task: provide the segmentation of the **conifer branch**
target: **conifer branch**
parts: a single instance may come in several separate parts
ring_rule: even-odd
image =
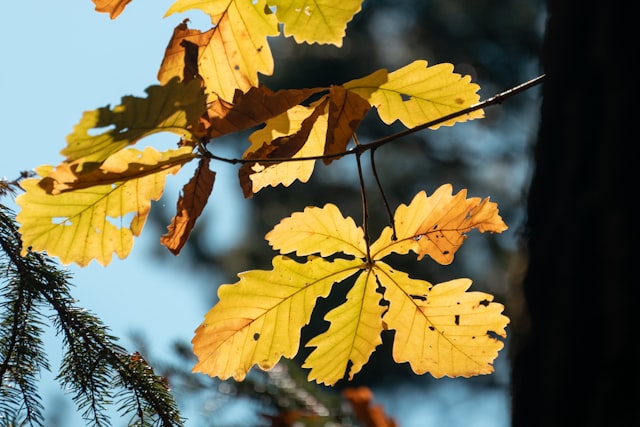
[[[41,400],[37,393],[36,381],[41,371],[49,368],[41,338],[46,317],[55,327],[57,334],[62,336],[65,352],[57,378],[62,387],[69,390],[83,417],[91,426],[111,426],[105,410],[118,398],[119,412],[124,415],[131,415],[130,425],[145,426],[182,426],[183,422],[173,398],[163,378],[154,374],[153,370],[138,353],[129,354],[120,346],[116,344],[117,338],[111,335],[99,319],[84,309],[77,307],[69,292],[71,286],[68,274],[58,269],[54,261],[41,254],[30,252],[25,256],[20,256],[22,244],[12,212],[0,204],[0,277],[2,304],[0,338],[0,417],[17,420],[26,425],[44,425]],[[52,309],[54,313],[45,317],[42,313],[45,308]]]

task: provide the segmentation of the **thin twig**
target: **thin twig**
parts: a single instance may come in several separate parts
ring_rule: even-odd
[[[379,147],[395,140],[440,124],[453,119],[487,107],[500,104],[509,98],[541,83],[546,76],[543,74],[539,76],[469,107],[415,127],[381,138],[365,144],[359,144],[352,148],[343,152],[313,156],[278,158],[273,158],[231,159],[218,156],[207,150],[202,154],[212,159],[232,164],[257,163],[279,163],[295,161],[317,160],[337,158],[360,153]]]
[[[397,240],[397,238],[394,217],[389,204],[380,179],[377,170],[374,155],[376,148],[377,147],[373,147],[370,151],[372,172],[380,193],[388,215],[389,223],[392,228],[393,232],[391,238],[392,242]]]
[[[363,226],[365,242],[366,244],[367,254],[366,256],[368,265],[372,262],[370,255],[370,241],[368,223],[368,203],[366,193],[364,178],[362,170],[361,158],[361,153],[356,153],[356,157],[357,167],[359,178],[361,190],[362,200],[363,222]]]

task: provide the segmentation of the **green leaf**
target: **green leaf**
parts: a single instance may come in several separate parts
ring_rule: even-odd
[[[128,96],[122,97],[122,103],[112,109],[108,106],[85,112],[71,134],[67,138],[67,145],[61,152],[66,158],[66,162],[78,164],[77,172],[81,172],[87,168],[94,169],[111,155],[130,145],[134,144],[144,137],[161,132],[169,132],[174,133],[187,140],[194,140],[193,128],[202,114],[206,111],[206,98],[199,81],[195,80],[186,85],[181,84],[175,77],[163,86],[151,86],[146,89],[148,98]]]

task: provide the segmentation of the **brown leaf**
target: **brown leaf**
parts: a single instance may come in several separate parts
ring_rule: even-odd
[[[182,194],[179,198],[177,204],[177,212],[168,228],[168,232],[160,238],[161,244],[165,245],[174,255],[178,255],[188,238],[194,226],[197,219],[201,214],[207,202],[215,181],[215,172],[209,169],[209,158],[202,158],[192,178],[183,188]]]
[[[267,163],[272,165],[282,162],[275,159],[288,159],[294,156],[304,145],[308,139],[314,124],[319,117],[325,114],[326,107],[328,100],[326,98],[316,106],[313,113],[303,121],[300,130],[294,134],[277,138],[270,143],[266,143],[258,149],[251,152],[245,153],[244,159],[273,159],[275,160]],[[246,163],[241,166],[239,170],[239,174],[240,182],[245,198],[253,197],[252,183],[250,178],[251,174],[256,173],[256,167],[260,167],[259,161],[254,163]]]
[[[341,86],[332,86],[330,89],[330,98],[327,137],[324,154],[329,155],[344,152],[355,131],[364,117],[371,108],[370,103],[355,93],[347,90]],[[336,157],[322,159],[325,164],[330,164]]]
[[[350,404],[358,420],[362,422],[365,427],[397,427],[396,422],[391,418],[386,416],[383,409],[380,405],[371,405],[373,398],[373,392],[368,388],[363,386],[356,388],[347,388],[343,390],[342,395]]]
[[[114,19],[122,13],[127,4],[131,2],[131,0],[92,0],[95,5],[96,5],[95,10],[98,12],[102,12],[109,13],[111,19]]]
[[[211,103],[208,109],[210,124],[208,136],[212,138],[250,128],[276,116],[301,103],[312,95],[326,89],[325,88],[303,89],[290,89],[274,92],[262,85],[258,87],[252,87],[245,93],[239,90],[235,92],[233,103],[219,99]]]

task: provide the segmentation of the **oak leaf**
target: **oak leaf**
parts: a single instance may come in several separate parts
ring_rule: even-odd
[[[348,376],[349,380],[353,379],[354,375],[362,369],[378,345],[382,344],[381,333],[383,328],[382,317],[386,307],[380,304],[381,298],[378,288],[376,277],[371,270],[366,270],[359,275],[354,285],[348,292],[346,302],[329,312],[323,319],[331,323],[327,330],[309,341],[305,346],[317,348],[304,360],[303,368],[310,368],[308,379],[331,385],[344,377],[346,369],[350,366]]]
[[[348,82],[343,85],[346,89],[358,94],[376,108],[382,121],[388,125],[399,119],[406,127],[411,128],[427,123],[471,106],[479,102],[478,85],[470,82],[471,77],[453,73],[453,64],[443,63],[428,67],[427,61],[418,60],[389,74],[386,70],[379,70],[365,77]],[[482,109],[472,112],[429,127],[434,130],[443,125],[449,126],[456,123],[483,117]]]
[[[176,47],[182,45],[182,39],[198,46],[198,70],[213,101],[217,96],[228,101],[232,100],[236,89],[246,92],[250,88],[258,85],[258,74],[272,75],[274,64],[267,38],[279,34],[277,20],[267,7],[266,0],[218,0],[206,1],[178,0],[170,7],[165,16],[193,9],[199,9],[210,15],[214,27],[203,33],[186,32],[186,24],[182,32],[173,36],[158,75],[161,82],[176,76],[181,77],[183,73],[183,58]]]
[[[111,19],[115,19],[122,13],[125,8],[132,0],[92,0],[95,5],[95,10],[98,12],[102,12],[109,13]]]
[[[265,159],[260,162],[242,164],[239,170],[240,181],[245,197],[250,197],[264,187],[281,185],[289,186],[296,180],[307,182],[313,171],[316,160],[307,160],[287,161],[291,159],[299,159],[304,157],[321,156],[324,152],[327,130],[327,98],[323,98],[319,102],[308,107],[300,106],[295,106],[284,113],[266,122],[266,126],[250,135],[251,146],[243,154],[244,160],[259,159]]]
[[[159,81],[164,84],[176,77],[180,79],[185,83],[197,76],[201,77],[199,71],[199,61],[200,47],[206,46],[213,35],[213,30],[203,33],[199,30],[189,29],[187,24],[188,20],[185,20],[175,27],[167,47],[160,67],[157,76]]]
[[[496,339],[495,336],[506,337],[505,328],[509,319],[502,315],[503,305],[492,302],[494,296],[481,292],[466,292],[472,282],[468,279],[457,279],[435,285],[425,281],[410,278],[406,273],[395,270],[383,262],[377,262],[376,267],[376,276],[385,289],[384,296],[389,302],[389,309],[383,319],[388,329],[395,330],[393,349],[394,360],[398,363],[408,362],[415,373],[422,374],[428,372],[435,377],[466,377],[493,372],[492,362],[503,347],[502,341]]]
[[[324,164],[329,164],[338,158],[333,156],[346,150],[349,143],[362,120],[371,108],[368,102],[355,93],[347,90],[341,86],[331,86],[329,96],[330,102],[328,116],[328,130],[326,140],[324,153],[327,157],[323,159]]]
[[[200,117],[206,110],[205,96],[198,82],[194,81],[186,85],[180,83],[176,78],[161,86],[151,86],[146,89],[148,98],[128,96],[122,97],[122,103],[112,109],[108,106],[85,112],[71,134],[67,135],[67,145],[60,153],[66,157],[66,162],[75,164],[78,172],[82,172],[85,168],[94,169],[111,155],[147,136],[161,132],[171,132],[187,139],[195,139],[191,128],[198,123]]]
[[[186,243],[191,231],[194,227],[197,219],[203,211],[213,188],[216,174],[209,169],[210,159],[205,157],[200,159],[200,161],[191,180],[183,187],[182,193],[177,202],[177,212],[168,227],[168,232],[162,236],[160,242],[170,250],[174,255],[178,255],[182,248]]]
[[[243,379],[253,364],[267,370],[282,357],[294,357],[301,328],[308,320],[317,297],[326,296],[334,284],[357,275],[345,303],[327,312],[328,329],[305,344],[315,348],[304,362],[304,367],[310,368],[309,378],[331,386],[343,378],[347,370],[350,379],[359,372],[381,341],[382,330],[396,330],[393,353],[396,363],[408,362],[416,374],[428,372],[435,376],[470,376],[493,372],[492,363],[503,344],[497,337],[506,337],[505,328],[510,320],[501,314],[503,306],[492,301],[492,295],[467,291],[471,283],[470,279],[459,279],[437,285],[411,278],[405,273],[396,271],[380,258],[398,250],[397,242],[389,237],[388,228],[376,243],[376,252],[367,246],[363,230],[349,218],[344,218],[333,204],[327,204],[322,208],[310,207],[283,220],[265,236],[271,245],[282,254],[294,252],[297,256],[309,256],[307,261],[299,263],[286,257],[276,255],[272,272],[252,271],[241,274],[238,284],[223,286],[219,296],[220,300],[209,312],[193,338],[194,350],[199,360],[194,370],[223,378]],[[394,221],[410,224],[430,223],[434,211],[439,221],[446,223],[448,218],[419,202],[397,208]],[[484,221],[465,223],[465,230],[500,231],[506,228],[496,210],[481,210]],[[258,351],[256,342],[264,337],[262,330],[269,331],[263,350]],[[451,194],[450,185],[445,185],[434,194]],[[267,311],[272,316],[270,330],[265,319]],[[399,236],[405,239],[404,228],[400,227]],[[500,227],[486,226],[487,223],[504,225]],[[320,257],[333,257],[333,263]],[[417,250],[412,245],[402,250]],[[451,214],[457,218],[458,212],[452,209]],[[276,340],[275,329],[281,333]],[[297,293],[304,289],[304,297]],[[469,206],[479,205],[475,200]]]
[[[279,21],[283,23],[284,36],[293,36],[297,43],[305,42],[309,43],[332,44],[341,48],[347,23],[360,11],[363,0],[320,0],[311,2],[306,0],[267,0],[268,4],[275,7],[275,13]]]
[[[49,255],[58,257],[63,264],[76,263],[83,267],[94,259],[102,265],[109,265],[113,252],[121,259],[128,255],[133,245],[133,237],[139,235],[149,214],[151,201],[159,199],[163,192],[166,176],[177,173],[183,164],[193,158],[190,146],[161,153],[148,147],[142,152],[133,148],[122,150],[108,158],[98,171],[77,175],[69,171],[67,164],[63,166],[65,179],[73,178],[63,183],[64,191],[50,191],[56,187],[57,172],[50,165],[38,168],[39,177],[25,180],[20,184],[26,192],[17,198],[16,202],[21,209],[16,218],[20,226],[19,230],[22,235],[24,253],[30,248],[36,251],[47,251]],[[130,214],[131,218],[128,226],[123,223]],[[104,181],[100,181],[102,175],[109,177]]]
[[[213,373],[223,379],[232,377],[240,382],[255,363],[263,369],[268,369],[275,365],[281,357],[291,358],[297,353],[300,337],[300,329],[308,323],[317,297],[327,297],[333,284],[353,274],[356,269],[349,260],[326,261],[322,258],[311,259],[305,264],[300,264],[286,257],[277,256],[273,260],[273,270],[255,270],[241,273],[239,283],[232,285],[222,285],[218,291],[219,302],[207,314],[204,321],[197,329],[193,344],[195,353],[201,356],[193,372]]]
[[[257,87],[252,87],[245,93],[239,90],[235,92],[233,102],[229,102],[222,99],[217,99],[209,104],[208,111],[209,123],[208,137],[213,138],[254,127],[276,117],[297,106],[311,96],[325,89],[324,88],[306,89],[287,89],[274,92],[265,86],[261,85]]]
[[[428,255],[440,264],[446,265],[452,263],[455,253],[466,238],[469,231],[476,229],[481,232],[502,232],[508,228],[498,214],[497,203],[490,202],[488,198],[482,199],[476,197],[467,199],[465,189],[452,196],[452,185],[446,184],[438,188],[430,197],[423,191],[417,194],[408,206],[402,205],[397,208],[394,219],[395,231],[390,227],[385,227],[378,240],[371,245],[371,254],[374,259],[380,259],[392,252],[403,254],[412,251],[418,254],[418,260]]]

